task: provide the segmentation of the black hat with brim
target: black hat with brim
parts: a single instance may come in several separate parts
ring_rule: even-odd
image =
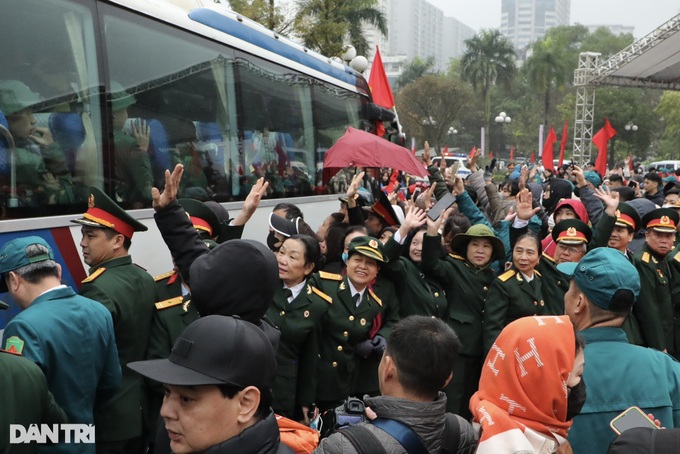
[[[647,213],[642,219],[642,224],[646,229],[664,233],[672,233],[676,232],[676,229],[680,220],[680,216],[676,210],[671,208],[658,208]]]
[[[551,232],[553,240],[557,243],[568,244],[585,244],[590,243],[592,236],[592,231],[588,225],[577,219],[566,219],[557,223]]]
[[[212,210],[202,202],[195,199],[183,198],[177,200],[189,217],[195,229],[206,232],[211,238],[217,236],[221,233],[221,227],[220,222],[213,210]]]
[[[253,324],[235,317],[215,315],[202,317],[188,326],[175,342],[169,358],[165,359],[142,361],[129,363],[128,367],[144,376],[161,383],[180,386],[191,386],[227,384],[239,387],[255,386],[261,389],[271,389],[277,370],[274,349],[264,333]]]
[[[621,202],[618,206],[616,212],[616,218],[615,225],[619,227],[623,227],[631,229],[632,231],[636,231],[640,229],[641,225],[641,219],[637,211],[632,207],[625,202]]]
[[[272,212],[269,218],[269,224],[272,229],[283,236],[288,237],[299,233],[299,223],[301,219],[299,216],[291,220],[285,218],[277,215]]]
[[[394,209],[387,196],[381,192],[379,200],[369,207],[363,207],[363,209],[377,216],[388,226],[400,226],[401,223]]]
[[[96,187],[91,187],[88,202],[88,210],[84,213],[82,218],[72,220],[72,222],[92,227],[101,228],[110,228],[128,238],[132,238],[134,232],[149,230],[146,226],[131,216],[122,208],[118,205],[101,190]]]

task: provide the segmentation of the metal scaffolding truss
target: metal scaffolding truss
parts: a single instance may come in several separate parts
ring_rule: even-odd
[[[604,62],[599,63],[599,54],[588,52],[579,54],[579,65],[574,74],[574,84],[577,88],[573,156],[574,161],[582,164],[591,160],[595,93],[595,87],[606,85],[641,88],[650,88],[668,90],[680,90],[680,13],[646,36],[638,40]]]

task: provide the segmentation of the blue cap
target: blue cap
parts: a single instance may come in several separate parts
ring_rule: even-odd
[[[583,174],[585,178],[588,182],[592,183],[595,188],[599,187],[601,184],[601,179],[598,173],[593,171],[588,171]]]
[[[0,276],[5,273],[15,270],[30,264],[48,260],[53,260],[54,256],[52,250],[43,238],[36,236],[30,236],[16,239],[8,242],[0,249]],[[27,248],[34,244],[39,244],[47,248],[50,253],[34,256],[29,258],[26,252]],[[8,292],[5,280],[0,277],[0,292]]]
[[[610,308],[618,312],[626,308],[620,307],[621,301],[629,300],[628,310],[637,298],[640,291],[640,278],[636,269],[621,252],[615,249],[606,247],[599,247],[590,251],[577,263],[562,263],[557,266],[558,270],[567,275],[572,276],[577,286],[593,304],[608,311],[616,293],[622,291],[628,291],[632,297],[623,298],[619,295],[617,308]]]

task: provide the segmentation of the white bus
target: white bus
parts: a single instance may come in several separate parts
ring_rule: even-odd
[[[77,288],[86,274],[79,251],[80,228],[69,221],[86,210],[89,185],[97,185],[151,229],[135,235],[131,252],[135,261],[155,275],[171,268],[170,256],[155,226],[148,191],[152,185],[163,188],[163,171],[183,162],[185,170],[180,196],[217,200],[235,215],[254,181],[262,175],[270,182],[270,192],[247,227],[243,237],[265,240],[267,208],[283,201],[299,204],[313,228],[338,207],[338,200],[322,182],[323,153],[343,134],[347,125],[369,130],[374,110],[366,80],[354,70],[311,51],[217,5],[203,7],[195,0],[191,8],[176,6],[181,0],[2,0],[0,14],[0,244],[17,236],[40,235],[51,244],[64,268],[64,280]],[[150,129],[149,144],[145,152],[132,135],[145,121]],[[18,310],[14,304],[9,312],[0,311],[0,330]],[[20,129],[28,120],[31,138]]]

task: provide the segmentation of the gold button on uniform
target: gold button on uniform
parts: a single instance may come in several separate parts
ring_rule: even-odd
[[[534,305],[537,306],[538,306],[538,302],[536,301],[534,301]]]
[[[437,292],[435,292],[434,295],[434,297],[439,297],[439,293]]]
[[[343,334],[344,337],[348,337],[349,333],[346,331],[344,331]]]
[[[364,326],[366,325],[366,321],[363,317],[360,321],[360,323],[363,327]]]
[[[541,300],[540,303],[541,306],[543,307],[545,304],[543,300]]]
[[[335,367],[333,368],[337,367],[337,362],[332,362],[332,367]]]
[[[285,315],[285,311],[281,311],[280,314],[280,316],[284,316]]]
[[[484,286],[483,289],[484,291],[488,291],[488,287],[486,286]]]
[[[338,351],[342,351],[343,349],[343,347],[342,346],[338,346],[337,349]]]
[[[350,315],[349,318],[350,321],[353,321],[354,320],[354,316],[352,315]]]

